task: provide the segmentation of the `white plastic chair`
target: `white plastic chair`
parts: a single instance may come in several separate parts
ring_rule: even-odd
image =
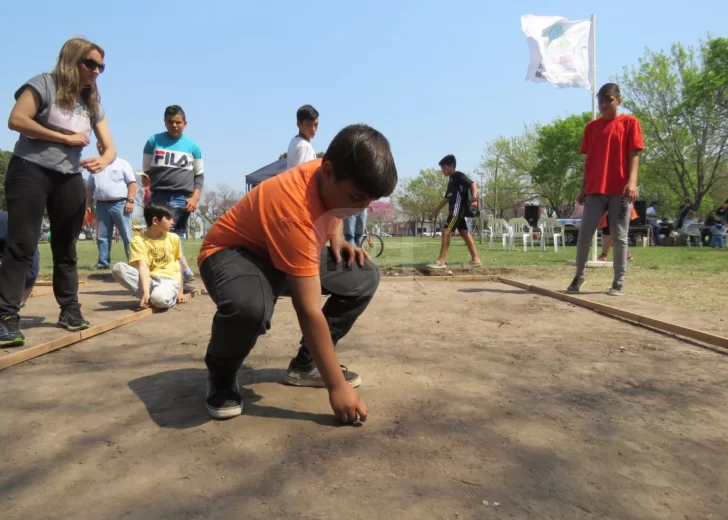
[[[490,236],[490,244],[489,249],[493,251],[493,242],[494,236],[500,236],[502,239],[503,250],[506,250],[507,245],[510,241],[510,228],[508,222],[503,219],[494,219],[488,221],[487,229]]]
[[[565,238],[562,225],[555,219],[551,218],[541,218],[538,223],[538,228],[540,231],[540,240],[541,250],[545,251],[547,247],[547,242],[550,238],[554,244],[554,251],[558,253],[559,241],[560,239],[562,243],[561,245],[565,248]]]
[[[691,239],[695,238],[698,246],[702,248],[702,243],[701,224],[697,223],[691,223],[686,225],[683,229],[684,236],[687,244],[690,247],[694,245]]]
[[[515,245],[515,240],[521,240],[523,243],[524,252],[528,251],[528,241],[531,240],[531,247],[533,247],[532,229],[528,222],[523,218],[513,218],[508,222],[511,229],[510,242],[510,249],[514,251]]]

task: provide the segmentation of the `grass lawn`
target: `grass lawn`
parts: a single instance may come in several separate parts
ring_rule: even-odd
[[[700,310],[724,312],[726,284],[728,277],[728,249],[716,250],[710,248],[664,247],[640,248],[630,248],[635,260],[629,263],[626,285],[629,294],[670,305]],[[510,269],[512,277],[558,281],[566,288],[573,275],[574,267],[567,263],[575,258],[575,247],[567,247],[554,254],[553,248],[544,252],[538,250],[502,251],[497,243],[493,251],[488,251],[488,243],[478,244],[475,240],[485,269]],[[434,261],[440,250],[440,237],[426,238],[385,238],[385,251],[376,262],[384,269],[405,269],[420,266]],[[97,251],[93,241],[79,241],[78,246],[79,268],[81,278],[88,277],[97,259]],[[453,237],[448,257],[448,265],[455,268],[470,260],[467,250],[460,237]],[[612,277],[612,269],[590,269],[587,273],[590,287],[608,287]],[[52,265],[49,244],[41,244],[41,278],[50,279]],[[185,253],[194,271],[201,241],[185,242]],[[112,262],[124,261],[122,243],[112,244]]]

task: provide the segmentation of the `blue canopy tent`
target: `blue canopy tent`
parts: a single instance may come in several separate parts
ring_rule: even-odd
[[[246,191],[249,191],[262,182],[267,179],[275,176],[287,170],[287,159],[280,159],[249,174],[245,176],[246,182]]]

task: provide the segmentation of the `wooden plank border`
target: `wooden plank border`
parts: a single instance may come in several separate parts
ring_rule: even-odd
[[[645,327],[680,336],[728,350],[728,338],[703,331],[667,322],[651,317],[617,308],[571,295],[562,293],[512,280],[502,277],[499,281],[505,284],[592,310],[627,320]]]
[[[384,276],[380,278],[380,282],[432,282],[436,281],[445,282],[462,282],[485,281],[492,281],[496,282],[500,281],[500,275],[453,275],[443,276],[431,275],[427,276],[411,275],[404,275],[400,276]]]
[[[72,345],[99,335],[127,324],[135,322],[148,317],[158,312],[156,309],[144,309],[110,321],[93,326],[81,331],[74,332],[48,342],[33,346],[24,348],[20,347],[19,350],[0,356],[0,370],[2,370],[43,355]],[[190,293],[193,298],[202,294],[206,294],[208,292],[198,289]]]
[[[40,287],[52,287],[53,283],[51,280],[37,280],[35,284],[35,286]],[[88,282],[85,280],[79,280],[79,285],[84,285]]]

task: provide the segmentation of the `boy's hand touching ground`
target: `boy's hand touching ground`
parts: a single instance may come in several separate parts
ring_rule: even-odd
[[[145,294],[144,292],[140,301],[140,308],[145,309],[149,307],[149,302],[150,296],[146,291]]]
[[[365,423],[368,413],[366,405],[360,398],[356,390],[347,383],[345,383],[340,386],[330,390],[329,393],[330,404],[335,415],[345,424],[354,424],[358,419]]]

